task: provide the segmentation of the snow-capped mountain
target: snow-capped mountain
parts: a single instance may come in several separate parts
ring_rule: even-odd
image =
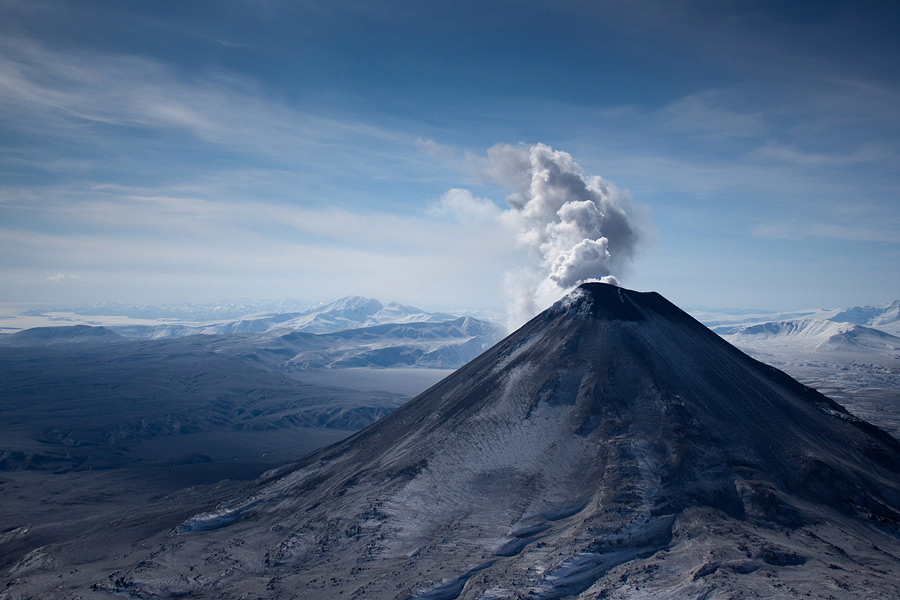
[[[767,312],[740,310],[722,310],[698,308],[688,312],[714,331],[723,335],[729,335],[754,325],[766,323],[777,323],[787,321],[828,321],[853,324],[874,328],[893,335],[900,335],[900,299],[888,304],[877,306],[860,306],[836,309],[815,309],[785,312]]]
[[[426,599],[559,598],[890,598],[900,589],[900,441],[850,414],[839,405],[773,368],[749,358],[656,293],[638,293],[602,284],[586,284],[439,384],[355,436],[265,476],[243,495],[185,521],[174,535],[157,535],[153,551],[138,551],[133,567],[115,572],[86,590],[54,586],[54,597],[129,595],[141,597],[333,597]]]
[[[280,370],[291,371],[322,368],[369,367],[395,367],[410,366],[449,369],[460,367],[502,338],[502,330],[494,324],[468,317],[460,317],[444,321],[432,322],[418,321],[400,324],[392,323],[321,333],[313,333],[285,328],[276,329],[265,333],[242,336],[228,336],[208,342],[217,351],[237,355]]]
[[[469,317],[458,317],[450,320],[433,322],[417,321],[402,324],[392,323],[321,333],[312,333],[286,328],[279,328],[259,333],[241,333],[205,335],[200,343],[217,353],[228,355],[281,371],[295,372],[310,369],[360,367],[424,367],[438,369],[454,369],[474,358],[499,340],[504,332],[499,326]],[[137,343],[134,339],[117,334],[108,327],[68,326],[30,329],[0,338],[0,346],[31,347],[54,345],[124,342]],[[179,335],[171,337],[164,336],[140,342],[147,344],[163,344],[176,338],[193,339]]]
[[[392,302],[383,305],[379,300],[357,296],[349,296],[335,301],[311,306],[295,302],[235,302],[210,305],[128,305],[115,303],[70,307],[46,307],[15,314],[0,315],[3,326],[0,330],[14,332],[34,327],[87,325],[92,326],[104,326],[124,337],[144,339],[164,339],[198,334],[223,335],[250,333],[261,333],[281,328],[320,333],[392,323],[438,322],[456,319],[461,315],[442,312],[431,312],[415,307]]]
[[[735,333],[724,337],[739,347],[755,347],[772,351],[778,346],[783,346],[782,351],[792,351],[796,353],[807,353],[840,352],[867,355],[873,354],[892,355],[900,358],[900,338],[876,329],[847,322],[820,319],[771,322],[743,327]]]
[[[456,319],[454,315],[438,312],[428,312],[421,309],[392,302],[385,305],[374,299],[357,296],[349,296],[332,302],[322,304],[300,312],[285,312],[248,315],[240,318],[193,326],[175,326],[168,324],[153,326],[126,326],[113,328],[121,335],[151,339],[197,334],[212,335],[224,335],[266,332],[281,329],[313,333],[324,333],[393,323],[438,322]]]
[[[356,296],[350,296],[303,312],[253,316],[204,326],[192,326],[175,324],[93,327],[84,325],[34,328],[0,337],[0,346],[40,346],[50,344],[111,342],[141,339],[159,341],[196,335],[209,336],[202,342],[216,351],[234,355],[280,370],[293,371],[314,368],[371,367],[394,367],[409,366],[450,369],[461,366],[491,346],[503,336],[503,329],[487,321],[437,312],[427,312],[417,308],[394,303],[383,304],[377,300]]]
[[[833,321],[850,323],[877,328],[896,335],[900,335],[900,300],[885,305],[856,307],[831,311],[826,311],[823,317]]]
[[[421,322],[436,322],[452,320],[457,317],[446,313],[430,313],[418,308],[392,302],[384,305],[377,300],[356,296],[350,296],[309,310],[284,323],[282,327],[314,333],[322,333],[354,328],[368,327],[391,323],[395,324]]]

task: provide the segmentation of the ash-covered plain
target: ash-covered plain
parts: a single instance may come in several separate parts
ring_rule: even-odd
[[[142,539],[104,571],[99,560],[75,577],[52,565],[36,566],[8,584],[4,597],[385,598],[419,599],[494,598],[893,598],[900,592],[900,441],[778,370],[748,357],[655,293],[638,293],[602,284],[586,284],[474,361],[362,432],[287,467],[275,469],[222,502]]]

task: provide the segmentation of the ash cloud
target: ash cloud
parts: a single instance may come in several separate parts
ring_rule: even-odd
[[[517,326],[557,299],[568,290],[586,281],[600,281],[617,284],[631,261],[642,238],[640,225],[630,206],[628,195],[600,177],[587,175],[568,153],[556,150],[544,144],[524,145],[501,144],[490,148],[482,174],[512,190],[507,199],[509,208],[501,214],[501,220],[515,232],[518,245],[524,249],[531,259],[532,266],[507,274],[505,285],[508,297],[509,327]]]

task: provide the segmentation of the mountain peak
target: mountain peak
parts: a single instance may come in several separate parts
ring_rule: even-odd
[[[331,312],[340,311],[355,311],[366,314],[372,314],[383,308],[382,303],[378,300],[361,296],[346,296],[335,301],[324,305],[313,310],[324,312],[327,311]]]
[[[565,309],[583,310],[588,311],[597,319],[604,320],[639,321],[644,320],[645,311],[650,310],[655,312],[661,309],[660,300],[668,304],[659,294],[652,292],[638,292],[613,285],[599,282],[591,282],[582,284],[566,297],[560,301],[560,306]]]
[[[665,320],[681,323],[704,335],[711,333],[701,324],[688,314],[656,292],[640,292],[601,282],[590,282],[582,284],[536,318],[545,319],[549,317],[556,317],[563,313],[574,315],[581,313],[590,315],[596,321],[641,322],[653,318],[661,318]]]

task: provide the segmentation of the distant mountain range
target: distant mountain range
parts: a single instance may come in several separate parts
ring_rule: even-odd
[[[828,320],[840,322],[845,322],[882,329],[891,333],[900,334],[900,300],[896,300],[888,305],[855,307],[826,312]]]
[[[316,368],[413,366],[446,369],[457,368],[487,349],[504,335],[504,329],[488,321],[438,312],[428,312],[418,308],[394,303],[383,304],[376,300],[355,295],[300,312],[256,315],[199,326],[178,324],[109,326],[105,327],[81,325],[31,328],[0,338],[0,346],[24,347],[68,344],[113,343],[131,340],[163,340],[201,335],[207,337],[204,343],[217,351],[246,359],[266,367],[287,371]]]
[[[442,312],[430,312],[416,307],[359,296],[350,296],[297,311],[248,314],[201,323],[174,322],[102,326],[37,327],[0,337],[0,345],[23,347],[62,344],[114,343],[130,339],[159,340],[201,335],[217,338],[207,341],[226,353],[233,353],[271,368],[289,371],[317,368],[412,366],[442,368],[457,368],[499,340],[505,332],[490,321]],[[753,355],[785,365],[807,361],[809,355],[840,355],[884,362],[900,358],[900,300],[885,305],[773,313],[697,310],[692,314],[716,332]],[[100,314],[111,311],[134,316],[225,314],[250,310],[264,305],[276,308],[290,305],[270,303],[255,304],[246,302],[215,305],[179,305],[175,307],[161,307],[106,304],[79,308],[80,312]]]
[[[277,329],[288,329],[313,333],[321,333],[379,325],[421,322],[440,322],[453,320],[461,316],[443,312],[429,312],[419,308],[392,302],[384,304],[375,299],[358,296],[349,296],[334,301],[292,310],[281,310],[293,304],[268,302],[256,303],[225,303],[218,305],[181,305],[169,306],[105,304],[27,311],[24,315],[35,317],[61,313],[97,317],[117,316],[146,321],[157,321],[153,324],[103,324],[111,331],[126,338],[161,339],[200,334],[211,335],[223,335],[267,332]],[[67,316],[66,324],[102,325],[102,320],[87,319],[85,323],[79,323],[77,318]],[[264,306],[275,310],[261,310]]]
[[[454,320],[458,316],[440,312],[428,312],[421,309],[392,302],[385,305],[374,299],[357,296],[349,296],[330,303],[320,305],[298,313],[279,313],[250,316],[235,320],[212,324],[201,328],[201,333],[212,334],[255,333],[283,329],[313,333],[322,333],[381,325],[426,322],[433,323]]]
[[[798,319],[763,323],[744,327],[734,333],[723,337],[739,346],[772,346],[776,344],[790,345],[795,352],[844,352],[866,354],[879,354],[896,355],[900,350],[900,338],[880,330],[852,323],[821,319],[805,320]]]
[[[466,315],[489,321],[498,320],[491,316],[476,312],[459,313],[433,312],[393,302],[385,304],[377,300],[360,296],[348,296],[335,301],[316,304],[296,300],[232,301],[204,304],[183,303],[170,305],[107,303],[47,307],[25,311],[19,315],[67,324],[102,325],[114,327],[115,332],[126,337],[155,338],[177,337],[199,333],[211,334],[256,333],[282,328],[319,333],[389,323],[428,322],[443,321]],[[877,306],[859,306],[835,309],[814,309],[783,312],[697,308],[686,311],[717,333],[725,335],[732,334],[747,326],[759,323],[798,320],[825,320],[850,323],[878,329],[900,337],[900,299],[890,303]],[[159,321],[152,325],[119,325],[126,320]],[[0,327],[11,331],[25,327]],[[122,317],[117,321],[102,317]]]
[[[293,371],[318,368],[371,367],[391,367],[410,366],[449,369],[461,366],[491,346],[503,336],[503,330],[491,323],[468,317],[460,317],[436,322],[388,323],[321,333],[312,333],[298,329],[280,328],[257,334],[218,336],[210,345],[218,351],[240,356],[266,366],[286,371]]]
[[[790,321],[810,321],[819,320],[858,325],[877,329],[896,336],[900,335],[900,299],[890,303],[878,306],[863,306],[835,309],[819,309],[785,312],[765,312],[741,310],[696,309],[688,312],[717,333],[724,335],[734,334],[754,324]]]

